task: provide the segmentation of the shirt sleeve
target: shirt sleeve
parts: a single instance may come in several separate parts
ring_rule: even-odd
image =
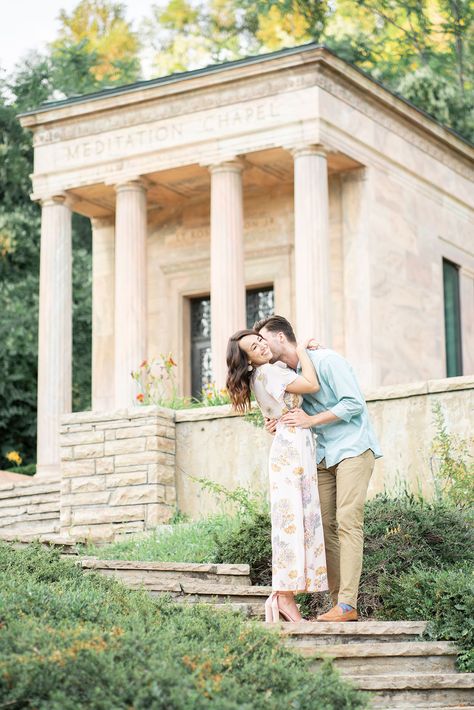
[[[287,386],[297,379],[298,375],[295,371],[290,368],[281,366],[277,364],[269,364],[265,369],[265,376],[266,380],[265,384],[265,388],[272,397],[280,402],[282,398]]]
[[[355,416],[362,412],[365,403],[353,372],[349,364],[345,359],[335,354],[328,356],[322,360],[319,367],[321,376],[323,377],[333,392],[337,401],[335,405],[329,408],[332,413],[343,421],[348,422]]]

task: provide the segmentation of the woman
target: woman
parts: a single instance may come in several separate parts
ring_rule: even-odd
[[[272,592],[265,605],[266,621],[278,621],[280,614],[288,621],[300,621],[301,617],[294,598],[296,593],[325,591],[328,587],[325,554],[317,484],[317,472],[313,434],[311,430],[277,424],[276,433],[270,450],[269,467],[272,532]],[[264,416],[278,419],[292,408],[301,406],[303,394],[319,391],[319,385],[315,371],[304,345],[298,345],[297,350],[301,367],[301,376],[281,363],[269,364],[273,354],[264,338],[251,330],[240,330],[229,339],[227,351],[227,387],[234,409],[243,412],[250,408],[252,391]]]

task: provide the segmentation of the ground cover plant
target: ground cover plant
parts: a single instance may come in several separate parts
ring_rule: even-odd
[[[174,604],[168,598],[152,599],[145,592],[129,590],[117,581],[94,574],[84,574],[72,561],[60,559],[59,553],[36,544],[17,550],[5,543],[0,543],[0,706],[14,710],[31,707],[41,710],[76,710],[83,707],[98,710],[199,710],[204,707],[219,710],[252,710],[257,707],[279,710],[285,708],[337,710],[366,708],[366,696],[343,682],[328,662],[317,672],[309,671],[305,660],[283,645],[277,633],[230,611],[217,612],[212,607]]]

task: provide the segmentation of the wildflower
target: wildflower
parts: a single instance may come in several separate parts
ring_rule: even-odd
[[[169,354],[169,355],[165,362],[165,366],[169,368],[174,367],[172,366],[177,366],[177,364],[173,359],[171,354]]]
[[[21,465],[22,461],[22,457],[20,455],[17,451],[9,451],[6,455],[6,459],[9,461],[18,465]]]
[[[144,394],[142,393],[140,393],[136,395],[136,399],[140,402],[143,402],[144,400]]]
[[[140,367],[140,369],[148,366],[148,362],[146,358],[141,364]]]

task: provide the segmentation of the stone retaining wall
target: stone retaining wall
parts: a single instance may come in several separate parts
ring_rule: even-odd
[[[106,413],[84,412],[63,416],[61,430],[62,482],[19,476],[18,482],[0,479],[0,535],[14,533],[46,535],[59,534],[76,540],[91,539],[104,542],[127,534],[144,532],[168,520],[176,505],[193,518],[199,518],[221,508],[216,498],[194,481],[192,477],[211,479],[231,489],[241,485],[267,495],[267,459],[272,437],[225,406],[173,411],[155,407],[139,407]],[[367,395],[368,407],[385,456],[376,463],[368,494],[373,495],[385,488],[393,490],[404,484],[429,496],[433,490],[433,469],[437,463],[430,448],[434,435],[433,404],[440,403],[448,432],[473,442],[474,400],[474,377],[470,376],[381,388]]]
[[[4,478],[0,477],[0,534],[9,534],[13,535],[17,533],[40,535],[58,534],[59,530],[60,504],[60,492],[61,484],[59,480],[41,481],[29,476],[18,475],[14,478],[11,474]]]
[[[421,490],[427,497],[433,493],[433,471],[437,462],[430,449],[435,434],[433,406],[436,401],[440,403],[448,432],[469,440],[473,455],[474,389],[474,376],[466,376],[379,388],[366,395],[369,412],[384,455],[377,461],[369,489],[369,497],[385,489],[394,491],[405,485],[414,492]],[[176,411],[176,434],[177,440],[176,477],[178,504],[179,509],[195,518],[221,509],[218,500],[191,479],[205,477],[222,484],[231,489],[239,485],[267,494],[267,459],[272,437],[231,412],[228,407]]]
[[[136,407],[131,409],[105,413],[84,412],[63,416],[60,433],[62,482],[61,495],[60,533],[71,537],[98,540],[112,539],[121,534],[141,532],[168,520],[174,510],[176,499],[175,476],[175,433],[174,412],[156,407]]]

